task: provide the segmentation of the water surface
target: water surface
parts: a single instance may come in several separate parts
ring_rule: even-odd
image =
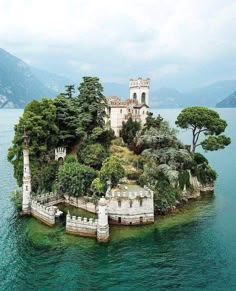
[[[206,196],[196,202],[190,204],[177,215],[158,219],[154,225],[142,227],[112,227],[111,231],[112,237],[108,244],[99,244],[94,240],[65,234],[63,230],[64,226],[60,224],[54,228],[49,228],[32,218],[20,217],[11,200],[11,193],[16,186],[11,167],[6,158],[8,148],[13,136],[13,126],[17,121],[23,110],[0,110],[0,212],[1,216],[0,231],[0,290],[136,290],[164,290],[168,288],[179,290],[236,290],[236,284],[236,208],[236,150],[235,139],[236,109],[219,109],[220,114],[227,120],[229,125],[227,132],[232,138],[233,143],[226,150],[215,153],[208,153],[207,157],[219,175],[216,185],[216,192],[214,196]],[[173,125],[179,110],[155,110],[155,114],[159,113]],[[189,134],[185,131],[180,134],[185,143],[189,143]]]

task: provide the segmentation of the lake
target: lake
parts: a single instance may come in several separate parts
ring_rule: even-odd
[[[63,225],[59,225],[52,229],[29,217],[20,217],[11,200],[11,192],[17,188],[11,165],[7,161],[7,151],[13,137],[13,129],[23,110],[7,110],[0,110],[0,212],[1,216],[0,231],[0,290],[163,290],[167,289],[184,290],[236,290],[236,151],[236,109],[221,109],[217,110],[228,123],[227,133],[232,139],[232,144],[225,150],[206,154],[212,166],[218,173],[218,177],[214,196],[206,196],[189,204],[176,215],[158,219],[153,225],[138,227],[125,227],[115,226],[111,228],[111,241],[107,244],[100,244],[92,239],[66,235],[63,230]],[[160,114],[173,125],[180,110],[157,110],[153,113]],[[190,134],[182,131],[178,134],[185,143],[190,143]]]

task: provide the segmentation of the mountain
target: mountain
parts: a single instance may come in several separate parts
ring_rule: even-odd
[[[39,69],[32,67],[31,66],[31,71],[38,80],[48,88],[56,92],[56,93],[60,93],[64,91],[65,84],[66,85],[75,84],[75,82],[64,76],[59,75],[54,73],[49,72]]]
[[[55,96],[55,92],[46,86],[38,79],[35,76],[32,72],[30,66],[23,62],[23,61],[0,48],[0,108],[14,108],[18,107],[20,108],[24,107],[26,103],[33,99],[37,99],[43,97],[41,96],[46,96],[50,97]]]
[[[236,91],[230,95],[226,98],[224,99],[220,102],[216,104],[216,107],[221,108],[231,108],[236,107]]]
[[[163,88],[153,92],[151,92],[151,106],[155,107],[164,108],[180,108],[192,106],[198,106],[215,107],[217,103],[221,101],[226,96],[235,91],[236,87],[236,80],[225,80],[223,81],[219,81],[207,86],[196,88],[188,92],[181,92],[174,89],[167,88]]]

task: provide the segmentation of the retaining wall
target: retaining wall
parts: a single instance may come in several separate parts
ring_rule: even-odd
[[[80,197],[73,197],[68,195],[64,195],[65,199],[64,202],[68,204],[79,208],[95,214],[97,213],[96,205],[91,201],[87,202],[84,198]]]
[[[31,212],[32,216],[33,216],[49,226],[53,226],[55,223],[55,210],[53,206],[50,207],[40,204],[41,203],[34,200],[32,200],[31,203]]]
[[[66,219],[66,232],[69,233],[83,236],[88,237],[96,237],[97,235],[97,226],[98,222],[96,218],[96,220],[91,219],[93,218],[88,219],[85,217],[82,218],[82,217],[71,216],[70,214],[67,214]]]

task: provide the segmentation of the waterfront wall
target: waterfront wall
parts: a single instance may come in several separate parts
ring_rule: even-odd
[[[97,208],[93,201],[86,201],[85,198],[81,197],[76,197],[70,196],[65,194],[64,196],[65,198],[64,202],[68,204],[79,208],[95,214],[97,213]]]
[[[40,202],[33,200],[31,202],[31,215],[38,219],[44,223],[50,226],[53,226],[55,223],[55,210],[53,206],[49,207],[41,204]]]
[[[67,214],[66,219],[66,231],[67,233],[79,235],[89,237],[96,237],[97,235],[97,226],[98,222],[96,218],[96,220],[91,219],[93,218],[88,219],[85,217],[82,218],[82,217],[71,216],[70,214]]]
[[[59,204],[64,202],[64,197],[61,196],[56,193],[50,192],[51,193],[47,193],[35,196],[34,199],[35,200],[46,206],[51,206]]]

